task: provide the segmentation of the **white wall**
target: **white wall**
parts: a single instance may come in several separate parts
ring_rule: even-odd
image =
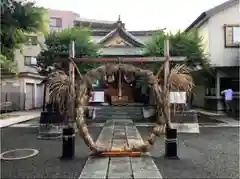
[[[204,23],[199,29],[199,35],[202,39],[202,43],[204,51],[206,54],[209,54],[209,29],[208,22]]]
[[[238,48],[225,48],[224,45],[224,24],[240,24],[240,9],[239,4],[234,6],[233,6],[216,14],[208,20],[208,27],[209,33],[208,37],[209,41],[209,51],[211,55],[211,61],[213,65],[220,66],[235,66],[239,64],[240,53],[240,49]]]

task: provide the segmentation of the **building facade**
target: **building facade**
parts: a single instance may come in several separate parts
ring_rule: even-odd
[[[196,83],[194,104],[199,107],[202,107],[213,110],[225,110],[224,104],[223,97],[220,92],[225,89],[231,88],[234,92],[234,97],[235,107],[238,108],[239,94],[239,75],[240,53],[240,11],[239,0],[230,0],[222,4],[202,13],[186,30],[187,31],[193,28],[198,28],[199,34],[203,39],[204,50],[209,56],[212,72],[212,77],[208,77],[205,81],[204,85]]]
[[[48,9],[49,28],[50,31],[54,31],[59,30],[77,25],[81,25],[82,26],[96,29],[96,30],[103,27],[106,29],[112,28],[115,22],[111,21],[102,20],[90,19],[82,17],[77,13],[70,11],[65,11],[52,9]]]
[[[1,103],[6,102],[12,102],[12,109],[17,110],[29,109],[38,108],[42,106],[43,102],[43,86],[42,81],[45,77],[39,75],[36,65],[36,58],[44,46],[44,36],[39,36],[35,34],[26,34],[28,40],[26,44],[23,44],[22,51],[18,50],[15,51],[15,60],[17,63],[17,69],[19,73],[17,78],[13,75],[1,75]],[[115,22],[93,20],[84,18],[80,18],[79,14],[69,11],[65,11],[50,9],[48,9],[49,31],[55,31],[74,26],[74,24],[81,24],[91,26],[98,26],[102,24],[106,26],[111,26]]]

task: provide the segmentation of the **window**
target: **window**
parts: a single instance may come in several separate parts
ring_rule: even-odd
[[[33,35],[27,35],[27,40],[25,44],[26,45],[37,45],[38,43],[38,37]]]
[[[34,56],[24,56],[24,65],[27,66],[36,66],[36,57]]]
[[[239,48],[240,46],[240,24],[238,25],[226,25],[224,26],[225,42],[225,47],[234,47]]]
[[[51,28],[52,27],[62,27],[62,19],[60,18],[55,18],[51,17],[50,20],[49,24]]]

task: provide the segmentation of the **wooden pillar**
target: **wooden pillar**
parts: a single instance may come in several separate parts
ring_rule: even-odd
[[[170,56],[169,51],[169,41],[170,40],[166,39],[164,41],[164,54],[165,58],[164,69],[164,91],[166,88],[166,94],[165,94],[167,99],[166,103],[167,102],[166,106],[167,108],[167,112],[166,110],[168,118],[170,118],[170,101],[169,99],[170,95],[169,86],[167,84],[167,80],[169,73],[170,68],[169,65],[169,60]]]
[[[167,39],[165,40],[164,41],[164,54],[165,58],[164,69],[164,88],[167,88],[167,77],[169,74],[169,40]]]
[[[72,94],[75,94],[75,68],[73,63],[69,60],[69,74],[71,87],[70,88]],[[73,125],[74,121],[75,113],[75,101],[74,97],[71,97],[71,99],[69,99],[69,109],[70,113],[69,117],[68,121],[69,119],[69,124],[72,125]],[[72,41],[69,46],[69,58],[73,60],[75,56],[75,46],[74,41]]]
[[[122,74],[119,68],[119,72],[118,83],[118,90],[119,88],[118,92],[118,96],[119,100],[122,98],[122,81],[121,83]],[[120,65],[120,60],[118,57],[118,59]]]
[[[68,103],[68,118],[67,123],[68,121],[68,127],[64,128],[63,127],[62,144],[62,154],[61,159],[73,159],[75,155],[75,127],[74,123],[75,113],[75,70],[74,64],[70,61],[74,59],[74,44],[73,40],[70,44],[69,49],[69,68],[70,88],[70,92],[72,95],[73,96],[69,96]]]
[[[165,157],[169,159],[179,159],[178,155],[177,154],[177,129],[173,129],[172,126],[166,125],[165,134],[166,138],[165,139]],[[168,119],[170,120],[171,115],[170,114],[170,89],[167,83],[167,78],[169,74],[170,70],[169,63],[170,59],[169,48],[169,41],[167,38],[164,42],[164,54],[165,58],[164,71],[164,89],[166,89],[166,96],[167,100],[166,108],[165,108],[167,115]]]

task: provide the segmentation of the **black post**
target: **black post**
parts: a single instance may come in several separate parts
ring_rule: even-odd
[[[72,159],[74,158],[75,148],[75,132],[74,128],[73,128],[68,127],[63,129],[63,134],[62,141],[63,139],[62,146],[62,154],[61,159]]]
[[[44,84],[44,88],[43,101],[42,111],[45,111],[46,103],[46,93],[47,87],[46,82],[42,83]]]
[[[166,126],[165,137],[165,158],[170,159],[179,159],[179,157],[177,155],[177,129],[170,129],[167,127]]]

